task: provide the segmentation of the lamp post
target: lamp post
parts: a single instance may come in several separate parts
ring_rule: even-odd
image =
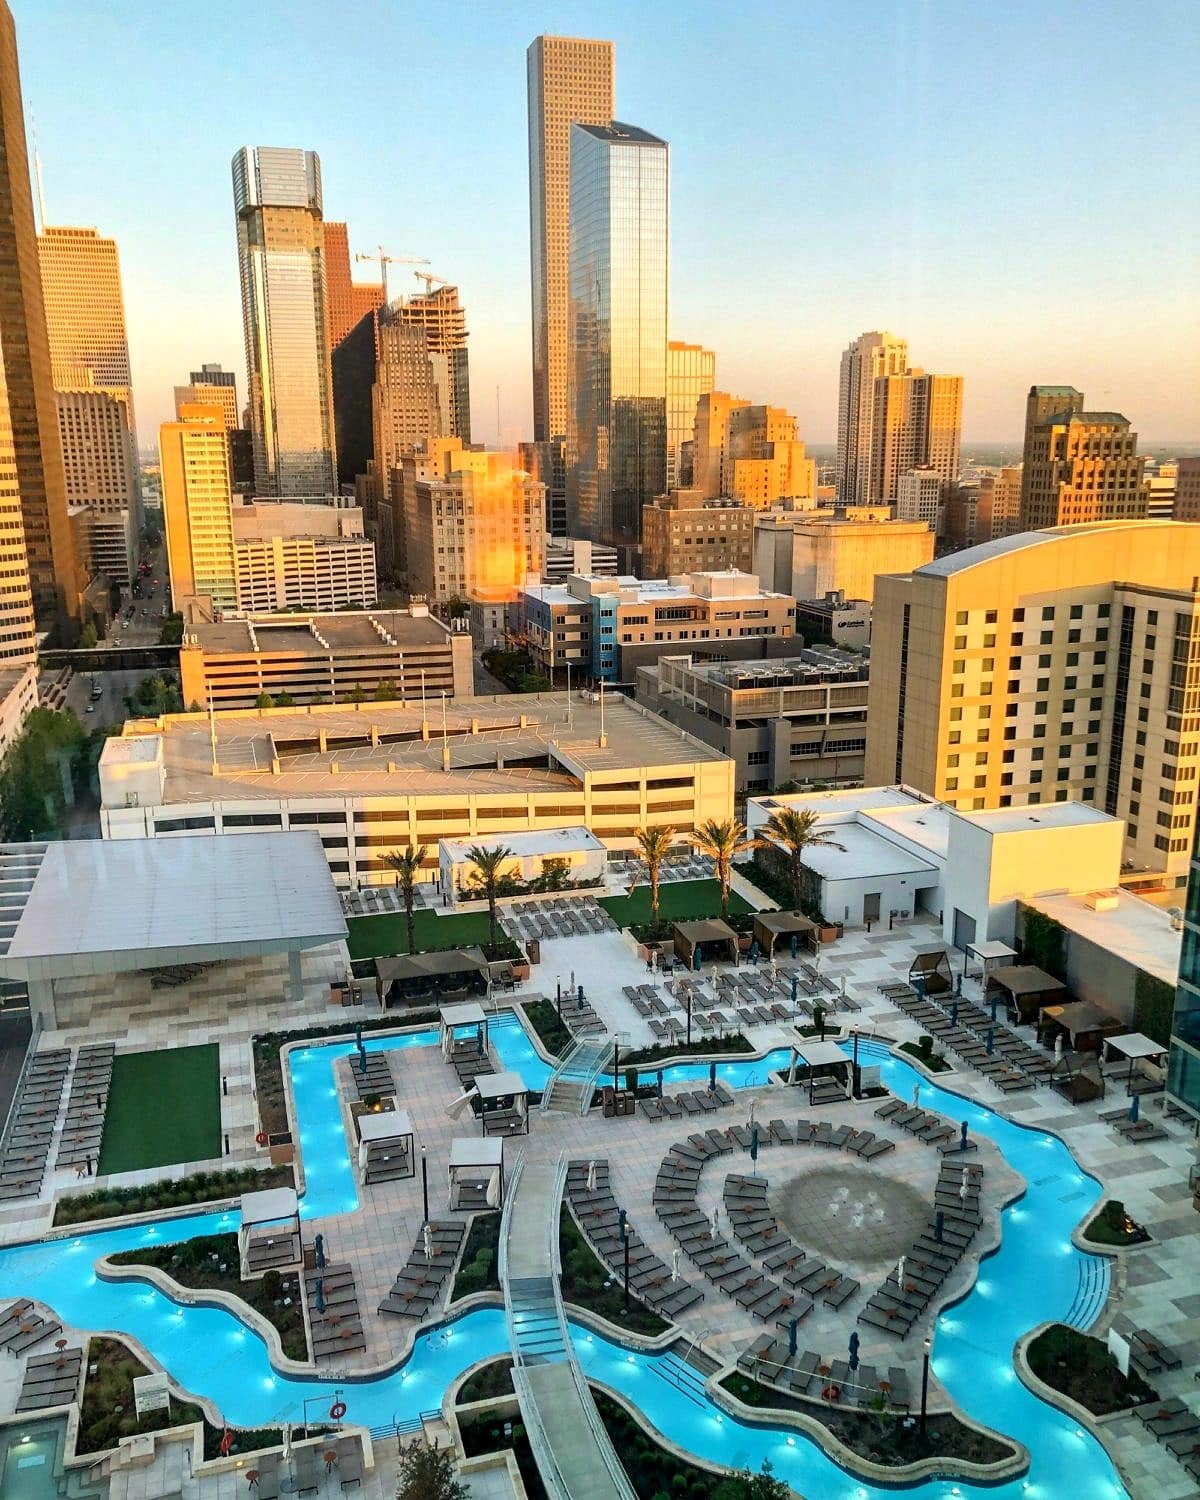
[[[924,1340],[923,1347],[923,1361],[921,1403],[919,1425],[920,1434],[924,1437],[926,1432],[928,1387],[929,1381],[932,1340],[928,1335]]]
[[[686,1046],[690,1047],[692,1036],[692,993],[690,985],[685,986],[686,1006]]]
[[[852,1080],[852,1096],[856,1101],[861,1097],[861,1080],[859,1062],[859,1034],[856,1028],[853,1035]]]
[[[421,1149],[421,1166],[424,1222],[428,1224],[429,1218],[428,1175],[427,1148],[423,1145]]]
[[[626,1218],[622,1224],[624,1284],[623,1306],[626,1313],[629,1309],[630,1244],[630,1231],[628,1221]]]

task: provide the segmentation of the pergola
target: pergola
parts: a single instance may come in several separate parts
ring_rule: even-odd
[[[452,1140],[448,1174],[449,1204],[451,1211],[499,1209],[503,1203],[504,1194],[503,1137],[473,1138],[456,1137]]]
[[[479,1114],[483,1135],[529,1134],[528,1090],[522,1075],[514,1069],[495,1073],[477,1075],[473,1087],[479,1102]]]
[[[926,995],[946,994],[953,988],[953,976],[946,948],[939,946],[917,951],[910,965],[909,983]]]
[[[415,1173],[414,1133],[410,1113],[405,1110],[400,1110],[369,1112],[356,1117],[359,1136],[358,1165],[365,1182],[368,1166],[385,1168],[389,1179],[413,1177]]]
[[[296,1265],[301,1261],[300,1224],[297,1194],[294,1188],[280,1187],[247,1193],[241,1196],[238,1242],[243,1274]]]
[[[753,934],[763,955],[769,958],[774,954],[775,946],[779,939],[795,940],[798,947],[802,944],[807,951],[815,952],[817,947],[814,935],[817,930],[817,923],[796,912],[770,911],[756,913],[754,919]]]
[[[1011,965],[1011,961],[1017,958],[1017,950],[997,939],[968,944],[965,951],[966,965],[970,967],[973,957],[980,969],[980,979],[986,984],[990,969],[1000,965]]]
[[[488,1049],[488,1017],[478,1002],[467,1002],[439,1007],[439,1041],[445,1057],[471,1055],[486,1056]],[[464,1036],[459,1033],[472,1031],[473,1035]]]
[[[999,991],[1005,1000],[1006,1008],[1014,1013],[1022,1024],[1035,1023],[1039,1013],[1046,1005],[1059,1002],[1068,994],[1064,984],[1039,968],[1032,966],[1014,966],[1004,965],[992,969],[987,976],[986,992]]]
[[[1103,1047],[1104,1061],[1111,1061],[1117,1058],[1127,1059],[1129,1063],[1126,1085],[1127,1094],[1156,1092],[1165,1086],[1165,1049],[1157,1042],[1141,1033],[1127,1033],[1104,1038]],[[1152,1074],[1148,1069],[1152,1067],[1156,1070]]]
[[[425,1001],[450,989],[463,995],[486,992],[489,966],[480,948],[467,948],[408,955],[385,956],[375,959],[377,993],[383,1007],[406,1001]]]
[[[1105,1084],[1096,1054],[1065,1050],[1055,1061],[1048,1080],[1053,1089],[1074,1104],[1089,1102],[1104,1096]]]
[[[1074,1051],[1099,1053],[1106,1037],[1120,1032],[1122,1025],[1120,1019],[1088,1001],[1077,1001],[1064,1004],[1045,1005],[1041,1009],[1038,1024],[1039,1035],[1044,1039],[1055,1034],[1055,1028],[1061,1028]]]
[[[676,957],[690,969],[695,969],[705,959],[713,960],[713,949],[722,947],[726,950],[724,956],[731,962],[737,962],[737,935],[727,923],[717,918],[697,921],[675,923],[673,931],[673,946]]]
[[[852,1061],[837,1044],[831,1041],[810,1040],[801,1042],[793,1047],[793,1058],[788,1077],[789,1084],[807,1085],[810,1105],[852,1098]]]

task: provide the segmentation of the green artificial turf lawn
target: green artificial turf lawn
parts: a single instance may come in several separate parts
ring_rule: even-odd
[[[442,916],[425,908],[414,912],[414,928],[417,952],[422,952],[485,945],[491,940],[487,910]],[[401,912],[381,913],[348,919],[348,946],[351,959],[356,960],[408,953],[406,916]]]
[[[659,890],[660,918],[664,921],[689,920],[720,916],[720,885],[716,879],[661,883]],[[604,907],[620,927],[648,924],[651,919],[649,885],[642,879],[626,897],[599,897],[599,904]],[[731,914],[744,914],[754,909],[735,891],[731,891],[729,909]]]
[[[222,1155],[220,1108],[219,1047],[214,1043],[158,1051],[119,1054],[114,1061],[98,1170],[101,1175],[151,1167],[208,1160]]]

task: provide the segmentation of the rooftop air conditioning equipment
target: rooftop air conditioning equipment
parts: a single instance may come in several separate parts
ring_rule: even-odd
[[[1119,891],[1111,890],[1094,891],[1087,893],[1084,897],[1084,904],[1093,910],[1099,912],[1115,911],[1119,905]]]

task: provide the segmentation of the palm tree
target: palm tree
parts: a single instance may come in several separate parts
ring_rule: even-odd
[[[491,950],[495,952],[497,944],[497,924],[496,899],[501,880],[501,871],[506,860],[513,858],[513,851],[505,845],[490,847],[475,845],[467,851],[467,861],[475,867],[472,877],[473,882],[481,886],[488,902]]]
[[[710,819],[696,828],[695,839],[699,848],[713,859],[721,888],[721,914],[723,919],[728,917],[730,883],[734,857],[743,851],[757,847],[757,840],[748,837],[745,825],[736,819],[721,821]]]
[[[405,910],[407,928],[408,950],[410,954],[415,952],[414,906],[415,884],[427,853],[426,845],[410,846],[399,853],[390,854],[386,858],[387,864],[395,871]]]
[[[845,853],[845,846],[836,840],[829,829],[820,827],[817,814],[811,810],[784,807],[778,809],[760,830],[763,843],[776,846],[783,852],[788,861],[794,908],[800,910],[803,876],[803,856],[806,849],[818,846],[831,848]]]
[[[650,888],[652,925],[657,926],[659,919],[659,887],[661,868],[674,841],[675,829],[669,826],[636,829],[635,836],[638,850],[646,869]]]

